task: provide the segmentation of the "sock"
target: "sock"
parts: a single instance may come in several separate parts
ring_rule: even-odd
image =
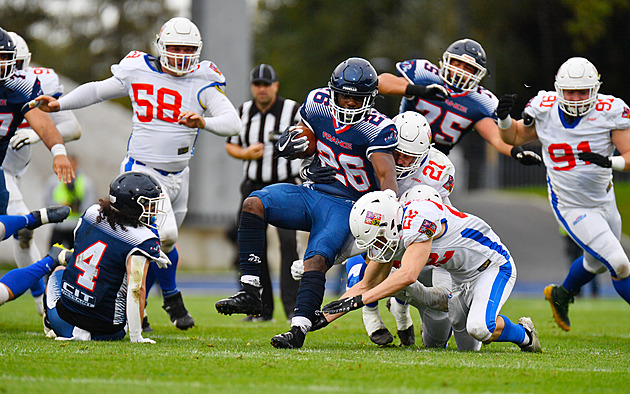
[[[15,234],[20,230],[28,225],[32,224],[36,221],[32,214],[28,214],[23,216],[13,215],[8,215],[0,216],[0,222],[4,225],[5,229],[5,233],[3,239],[7,239]]]
[[[162,291],[163,297],[167,297],[179,292],[176,281],[176,274],[179,257],[178,253],[177,248],[173,248],[170,252],[166,253],[167,257],[168,257],[172,264],[165,269],[161,269],[159,268],[155,271],[155,275]]]
[[[0,283],[0,306],[4,304],[5,302],[9,301],[9,296],[10,296],[6,286]]]
[[[568,274],[564,281],[562,286],[572,295],[578,294],[582,286],[591,281],[596,275],[586,270],[583,265],[583,261],[584,257],[582,256],[574,261],[571,266]]]
[[[27,290],[37,281],[47,274],[49,274],[53,266],[54,262],[52,258],[47,256],[41,260],[26,267],[14,269],[8,272],[0,279],[0,283],[4,284],[9,288],[16,298],[22,295]]]
[[[251,276],[260,277],[261,267],[261,257],[265,248],[266,230],[266,224],[261,216],[248,212],[242,212],[238,232],[238,244],[240,268],[242,276],[251,275]]]
[[[502,315],[498,315],[503,318],[504,322],[504,326],[501,334],[497,340],[496,338],[496,342],[511,342],[516,344],[520,346],[525,346],[530,344],[530,338],[527,334],[525,328],[521,325],[512,323],[508,318]]]
[[[307,317],[311,322],[315,321],[315,311],[320,309],[322,303],[325,290],[325,273],[318,271],[306,271],[301,279],[296,301],[296,305],[294,317]]]
[[[613,285],[618,294],[628,303],[630,304],[630,277],[620,280],[613,280]]]
[[[23,249],[20,245],[20,241],[17,234],[14,235],[15,241],[13,244],[15,261],[18,268],[26,267],[32,264],[32,262],[41,260],[41,255],[32,242],[28,242],[28,247]],[[43,277],[33,285],[30,289],[32,296],[36,298],[42,295],[45,290],[45,283]]]

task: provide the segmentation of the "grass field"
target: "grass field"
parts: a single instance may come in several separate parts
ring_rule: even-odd
[[[187,305],[198,326],[186,332],[178,331],[169,324],[157,298],[150,298],[148,308],[150,319],[155,332],[148,336],[158,341],[156,345],[131,343],[61,342],[44,338],[31,296],[26,296],[0,307],[0,392],[50,393],[61,392],[234,392],[352,392],[407,393],[420,391],[455,392],[624,392],[630,382],[630,315],[628,305],[620,299],[579,299],[571,306],[572,332],[562,332],[553,322],[548,304],[542,299],[509,299],[502,312],[513,320],[525,314],[533,318],[544,350],[544,354],[523,354],[515,345],[494,343],[483,347],[480,353],[462,353],[455,351],[452,338],[447,350],[425,350],[417,346],[378,348],[369,341],[362,326],[360,312],[356,311],[320,331],[309,334],[302,350],[280,350],[272,348],[269,343],[271,336],[287,330],[288,324],[280,315],[281,306],[276,307],[276,323],[243,323],[240,316],[221,316],[215,311],[214,303],[219,297],[186,297]],[[390,329],[396,329],[393,320],[382,305],[383,316]],[[413,311],[417,334],[419,330],[419,315]]]

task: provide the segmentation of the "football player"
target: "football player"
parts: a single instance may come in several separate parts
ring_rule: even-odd
[[[145,307],[146,277],[150,260],[163,267],[170,263],[160,248],[160,242],[156,233],[165,219],[163,208],[165,197],[158,182],[147,174],[138,172],[127,172],[117,176],[110,184],[108,197],[88,208],[81,218],[75,232],[74,251],[64,257],[68,267],[60,260],[61,265],[50,276],[46,290],[46,306],[44,324],[48,331],[47,336],[55,336],[59,339],[86,340],[120,340],[125,337],[127,324],[130,341],[141,343],[156,343],[152,340],[142,336],[142,319]]]
[[[165,22],[157,36],[157,57],[138,51],[132,51],[118,64],[111,67],[113,76],[106,80],[84,84],[58,100],[48,96],[39,97],[42,110],[50,112],[80,108],[105,100],[126,96],[130,97],[134,109],[132,132],[127,145],[127,155],[121,165],[121,172],[133,170],[149,174],[159,182],[166,196],[167,220],[160,232],[162,247],[173,264],[167,270],[156,270],[153,265],[149,278],[150,284],[154,273],[157,278],[163,293],[164,305],[172,323],[179,329],[186,330],[194,325],[194,321],[186,309],[176,283],[175,273],[179,258],[176,246],[178,230],[186,215],[189,185],[189,162],[192,156],[198,133],[202,129],[221,136],[237,135],[240,131],[241,124],[237,111],[221,89],[226,83],[225,78],[214,63],[200,60],[202,41],[198,28],[187,18],[177,17]]]
[[[531,318],[521,317],[516,325],[499,312],[509,296],[516,280],[516,268],[509,251],[486,222],[476,216],[458,211],[442,202],[437,192],[433,190],[425,196],[409,201],[402,206],[390,195],[377,191],[364,196],[355,204],[351,217],[351,227],[358,244],[367,250],[368,256],[375,261],[389,261],[389,264],[369,264],[363,280],[344,294],[341,299],[328,304],[321,310],[335,318],[344,313],[360,308],[366,303],[373,302],[394,294],[415,281],[425,264],[440,266],[451,274],[454,289],[453,297],[449,302],[449,315],[459,350],[480,350],[481,343],[500,342],[513,342],[526,352],[542,352]],[[400,268],[389,275],[391,262],[399,257],[401,262]],[[373,217],[379,220],[367,220]]]
[[[463,136],[474,129],[499,152],[513,157],[525,165],[540,165],[541,159],[535,152],[512,146],[502,141],[497,128],[495,111],[498,101],[493,93],[479,85],[486,73],[486,54],[479,43],[467,38],[458,40],[451,44],[444,53],[439,67],[424,59],[405,60],[396,64],[398,76],[388,73],[379,74],[379,91],[384,94],[405,96],[401,100],[400,112],[417,111],[426,117],[431,126],[434,146],[447,155]],[[448,93],[447,100],[434,100],[421,97],[427,87],[437,84],[441,85]]]
[[[40,140],[39,136],[29,125],[25,119],[20,125],[10,141],[10,147],[7,151],[2,165],[9,197],[7,212],[12,215],[22,215],[29,212],[20,189],[21,177],[26,173],[32,154],[32,145]],[[43,93],[59,98],[63,92],[63,88],[55,71],[49,68],[37,67],[30,67],[31,54],[25,40],[15,32],[8,32],[15,45],[17,52],[15,69],[38,77]],[[39,250],[33,245],[33,231],[25,228],[18,232],[14,244],[14,255],[17,267],[24,267],[40,260],[41,256]],[[79,138],[82,133],[77,119],[71,111],[49,114],[63,138],[65,143]],[[43,315],[43,296],[45,285],[43,279],[31,287],[31,293],[34,298],[38,313]]]
[[[53,169],[59,180],[68,183],[74,178],[74,172],[70,162],[67,157],[63,139],[50,117],[39,109],[31,107],[29,103],[42,93],[39,81],[35,75],[16,70],[17,56],[17,48],[7,31],[0,27],[0,162],[4,161],[9,142],[24,119],[28,121],[35,133],[42,139],[53,155]],[[6,214],[9,200],[9,193],[6,188],[4,174],[0,167],[0,214]]]
[[[316,137],[317,157],[323,165],[333,168],[335,181],[331,183],[276,184],[252,193],[243,203],[238,240],[242,289],[231,297],[218,301],[215,308],[222,314],[240,313],[257,315],[261,313],[260,258],[264,244],[266,222],[278,227],[308,231],[310,235],[304,258],[304,273],[299,287],[295,312],[289,332],[272,337],[271,345],[278,348],[302,348],[307,333],[317,318],[315,314],[323,300],[325,285],[325,274],[332,265],[350,233],[348,218],[353,202],[366,193],[379,188],[395,195],[397,190],[395,167],[392,151],[398,143],[397,132],[393,121],[372,108],[378,91],[378,80],[375,68],[365,59],[353,57],[340,63],[333,71],[327,88],[315,89],[309,93],[300,109],[301,122],[283,133],[276,145],[279,156],[294,158],[309,148],[307,136],[300,136],[305,128]]]
[[[622,99],[598,93],[601,83],[597,70],[591,62],[581,57],[573,57],[562,64],[555,77],[555,91],[542,91],[528,103],[523,112],[523,119],[514,122],[509,114],[515,100],[515,95],[503,95],[499,103],[498,114],[502,138],[508,143],[519,145],[538,139],[542,144],[544,163],[546,167],[549,198],[555,216],[560,225],[584,251],[583,255],[574,261],[562,285],[549,285],[544,290],[544,295],[551,305],[555,321],[562,330],[569,331],[571,327],[568,309],[581,288],[598,274],[609,271],[616,291],[626,302],[630,303],[630,263],[620,243],[621,229],[621,218],[616,206],[612,170],[628,172],[630,159],[630,108]],[[620,155],[613,155],[616,149]]]

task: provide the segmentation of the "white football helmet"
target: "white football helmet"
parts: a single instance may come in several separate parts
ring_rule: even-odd
[[[601,84],[600,77],[594,65],[586,59],[581,57],[575,57],[569,59],[561,65],[557,73],[555,81],[555,89],[557,93],[560,107],[562,111],[571,116],[581,116],[587,113],[596,105],[598,92]],[[564,90],[589,90],[589,96],[587,99],[578,101],[570,101],[565,98]]]
[[[408,111],[397,115],[393,118],[398,132],[398,137],[399,143],[395,150],[401,153],[415,158],[411,164],[405,167],[396,164],[397,179],[403,179],[412,175],[421,165],[425,157],[428,155],[432,136],[430,125],[424,116],[414,111]]]
[[[2,58],[0,58],[0,82],[9,78],[14,74],[16,61],[17,52],[15,44],[9,35],[4,29],[0,28],[0,55],[2,55]]]
[[[443,204],[442,198],[437,190],[430,186],[421,184],[413,187],[404,192],[400,197],[399,202],[404,206],[408,203],[413,200],[429,200],[439,204]]]
[[[187,18],[179,17],[175,17],[166,22],[162,27],[157,37],[156,45],[161,64],[163,68],[171,71],[181,76],[192,71],[199,61],[201,53],[202,45],[201,35],[196,25]],[[195,48],[194,52],[190,54],[174,53],[167,50],[168,45],[190,46]]]
[[[25,70],[29,67],[32,55],[26,42],[21,36],[14,32],[7,32],[13,41],[17,49],[16,64],[16,69],[21,70]]]
[[[402,209],[394,195],[383,191],[376,191],[365,194],[355,203],[351,211],[349,219],[350,228],[355,240],[356,245],[361,249],[367,249],[368,257],[372,260],[385,263],[392,259],[397,249],[400,239]]]

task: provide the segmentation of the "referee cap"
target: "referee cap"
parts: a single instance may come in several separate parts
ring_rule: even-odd
[[[269,84],[277,82],[277,75],[273,67],[267,64],[261,64],[256,66],[251,70],[250,75],[250,83],[263,82]]]

